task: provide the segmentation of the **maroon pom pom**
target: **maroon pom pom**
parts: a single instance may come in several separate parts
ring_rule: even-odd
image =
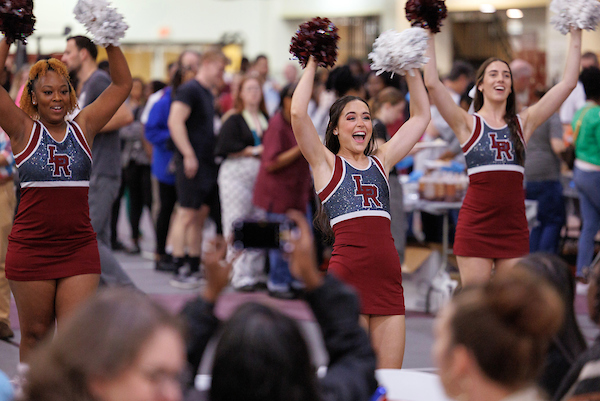
[[[329,19],[316,17],[311,20],[300,25],[295,36],[291,39],[290,51],[299,61],[303,69],[308,62],[310,55],[314,57],[318,65],[324,67],[331,67],[335,65],[337,54],[337,43],[339,39],[338,29]]]
[[[0,31],[5,35],[7,43],[13,43],[16,39],[26,43],[26,38],[32,34],[34,30],[35,18],[33,15],[33,0],[2,0],[0,3]]]
[[[406,18],[410,21],[412,26],[419,26],[425,28],[429,28],[432,33],[438,33],[442,24],[442,20],[447,17],[447,9],[444,0],[408,0],[405,7],[406,14]]]

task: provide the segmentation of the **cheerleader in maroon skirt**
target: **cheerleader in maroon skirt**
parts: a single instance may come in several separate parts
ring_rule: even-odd
[[[494,58],[487,59],[478,70],[476,78],[474,104],[475,115],[468,114],[456,104],[438,77],[433,36],[431,32],[427,54],[430,59],[425,68],[424,79],[432,100],[459,140],[466,158],[469,186],[460,212],[456,229],[454,247],[463,286],[489,280],[493,269],[508,269],[529,252],[529,233],[525,213],[523,181],[525,150],[526,144],[534,130],[557,110],[576,85],[579,71],[581,40],[581,30],[572,28],[564,76],[539,102],[517,115],[511,69],[505,61]]]
[[[6,262],[6,274],[17,305],[21,331],[20,356],[21,362],[27,362],[29,354],[38,342],[54,329],[55,321],[60,326],[63,320],[82,302],[97,290],[100,272],[100,263],[96,239],[89,217],[88,192],[92,164],[91,148],[95,136],[113,116],[130,92],[132,80],[126,60],[119,47],[110,46],[106,48],[110,64],[112,83],[95,101],[85,108],[70,122],[66,117],[77,108],[76,92],[71,84],[66,66],[57,59],[41,60],[31,68],[19,109],[5,90],[0,87],[0,125],[9,136],[21,179],[21,200],[9,240]],[[3,40],[0,44],[0,65],[4,65],[10,46]]]
[[[315,128],[307,112],[317,64],[311,56],[292,98],[291,118],[293,130],[302,153],[312,168],[314,183],[335,236],[329,271],[354,287],[358,292],[361,303],[361,323],[370,333],[372,343],[377,355],[379,368],[401,368],[404,353],[405,331],[404,302],[400,262],[390,230],[388,173],[394,165],[406,155],[422,135],[430,119],[428,97],[419,71],[413,70],[406,77],[411,96],[411,117],[387,143],[375,149],[370,109],[363,99],[353,96],[345,96],[335,102],[330,110],[330,121],[326,130],[325,146],[320,141]]]

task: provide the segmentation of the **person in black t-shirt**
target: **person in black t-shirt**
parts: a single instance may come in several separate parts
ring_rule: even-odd
[[[194,79],[187,82],[177,89],[169,114],[168,125],[173,141],[177,149],[174,159],[176,170],[176,188],[180,205],[172,228],[173,258],[176,268],[176,275],[171,282],[173,286],[189,289],[199,287],[199,271],[203,224],[209,210],[208,206],[218,194],[216,185],[217,169],[214,159],[215,138],[213,125],[214,111],[214,100],[211,89],[220,83],[228,59],[219,51],[208,51],[202,55],[198,72]],[[183,268],[186,247],[189,255],[189,268]]]

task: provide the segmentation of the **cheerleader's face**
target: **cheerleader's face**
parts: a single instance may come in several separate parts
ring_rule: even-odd
[[[492,101],[502,101],[506,100],[511,92],[512,78],[510,70],[507,64],[501,61],[495,61],[490,63],[485,70],[482,82],[478,85],[478,89],[483,93],[484,99],[488,99]]]
[[[340,150],[345,149],[359,153],[363,152],[368,145],[372,134],[372,124],[371,115],[368,107],[362,100],[352,100],[344,108],[338,121],[338,125],[333,135],[338,135],[340,146]]]
[[[46,74],[40,77],[34,86],[34,90],[32,94],[32,100],[37,108],[38,113],[41,119],[47,122],[54,123],[59,123],[63,121],[70,107],[70,92],[68,83],[65,78],[53,71],[49,70]]]

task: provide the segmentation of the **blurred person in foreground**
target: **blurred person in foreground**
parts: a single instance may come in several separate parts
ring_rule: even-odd
[[[599,366],[600,358],[600,337],[597,337],[589,349],[580,355],[573,365],[561,384],[553,399],[557,401],[562,400],[568,401],[583,400],[596,400],[600,399],[600,370]],[[587,299],[587,305],[589,316],[593,323],[600,327],[600,263],[597,263],[593,268],[590,278],[590,284],[588,288]]]
[[[24,401],[88,400],[109,401],[180,401],[182,397],[181,379],[185,366],[185,347],[180,320],[154,303],[145,294],[119,289],[107,289],[94,296],[73,315],[54,339],[47,338],[45,344],[33,355],[31,367],[24,388]]]
[[[317,379],[315,368],[311,364],[307,346],[296,323],[290,318],[264,305],[253,303],[248,303],[239,308],[223,327],[216,349],[212,370],[212,382],[209,397],[210,401],[241,400],[288,400],[292,401],[343,400],[368,400],[378,386],[374,376],[376,361],[366,333],[358,324],[358,299],[351,289],[331,276],[323,277],[317,270],[310,225],[299,211],[290,211],[287,216],[296,223],[299,233],[292,231],[290,243],[294,246],[290,256],[290,272],[305,283],[306,289],[306,298],[322,330],[329,359],[327,373],[323,378]],[[219,323],[213,312],[214,306],[223,288],[227,285],[231,264],[224,261],[227,246],[223,238],[215,242],[215,250],[205,254],[207,284],[201,297],[187,304],[182,313],[190,327],[190,339],[188,343],[188,361],[196,372],[206,345],[217,328]]]
[[[524,269],[514,269],[499,272],[489,283],[465,287],[438,315],[434,328],[435,342],[432,351],[434,360],[439,369],[439,375],[446,394],[454,399],[476,401],[535,401],[543,399],[535,384],[551,340],[562,324],[563,307],[560,297],[552,287]]]
[[[537,380],[538,385],[551,398],[555,395],[561,382],[579,355],[587,349],[587,344],[577,322],[574,309],[575,287],[575,280],[566,262],[556,255],[544,253],[534,253],[525,257],[518,262],[517,267],[523,268],[537,275],[545,280],[555,288],[561,297],[564,304],[564,321],[558,333],[553,337],[540,375]]]

